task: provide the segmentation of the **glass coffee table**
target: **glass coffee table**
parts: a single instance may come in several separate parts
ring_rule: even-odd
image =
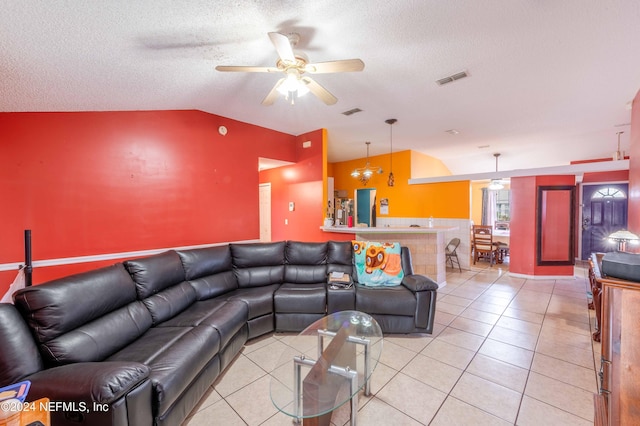
[[[351,400],[351,425],[355,425],[358,400],[357,393],[364,387],[365,396],[370,394],[370,377],[379,360],[383,343],[383,337],[381,329],[377,322],[368,314],[356,311],[342,311],[328,315],[313,323],[298,335],[281,339],[287,346],[271,375],[270,394],[273,404],[282,412],[294,418],[294,422],[298,423],[304,418],[304,425],[329,424],[331,412]]]

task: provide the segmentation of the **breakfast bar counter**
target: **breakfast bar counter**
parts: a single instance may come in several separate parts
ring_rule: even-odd
[[[368,227],[324,226],[320,228],[325,232],[355,234],[355,239],[361,241],[373,241],[398,242],[402,245],[409,247],[412,255],[414,273],[425,275],[433,279],[441,286],[446,285],[446,262],[445,249],[446,243],[444,239],[445,232],[459,229],[455,227]]]

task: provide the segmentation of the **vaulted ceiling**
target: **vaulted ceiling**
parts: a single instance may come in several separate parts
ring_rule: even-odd
[[[500,170],[561,165],[577,160],[610,157],[617,147],[617,132],[621,132],[621,150],[628,150],[630,105],[640,86],[640,2],[636,0],[471,0],[369,1],[265,0],[135,0],[81,1],[2,0],[0,8],[0,111],[71,111],[197,109],[297,135],[321,127],[328,128],[330,162],[365,157],[365,141],[371,141],[371,155],[388,153],[390,134],[386,119],[398,118],[393,128],[393,150],[412,149],[441,159],[454,174],[494,171],[494,152],[500,152]],[[217,65],[275,66],[278,57],[267,32],[300,33],[299,48],[314,62],[359,58],[366,64],[362,72],[313,75],[314,79],[339,99],[330,107],[309,94],[292,105],[280,98],[270,107],[260,103],[281,76],[270,73],[223,73],[214,70]],[[440,87],[435,80],[466,70],[468,77]],[[341,113],[358,107],[363,111],[347,117]]]

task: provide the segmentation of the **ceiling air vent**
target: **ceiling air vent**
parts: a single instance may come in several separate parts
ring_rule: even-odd
[[[341,113],[344,114],[342,115],[349,116],[362,111],[360,108],[354,108],[352,109]]]
[[[455,81],[464,78],[468,77],[468,73],[466,71],[462,71],[462,72],[457,73],[438,80],[437,79],[436,83],[441,86]]]

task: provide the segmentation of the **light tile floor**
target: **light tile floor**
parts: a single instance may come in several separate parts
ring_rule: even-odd
[[[447,270],[447,285],[438,291],[436,322],[433,334],[420,336],[386,335],[382,355],[372,379],[372,396],[359,395],[358,425],[589,425],[593,424],[592,394],[597,391],[596,360],[600,360],[600,345],[590,338],[595,314],[587,309],[587,270],[576,266],[574,277],[560,280],[527,280],[510,277],[504,264],[490,268],[475,268],[471,271]],[[186,421],[184,425],[291,425],[292,419],[276,410],[269,398],[269,372],[273,369],[290,335],[274,334],[250,341],[227,370],[210,389],[207,395]],[[335,412],[332,421],[337,426],[349,424],[349,403]]]

